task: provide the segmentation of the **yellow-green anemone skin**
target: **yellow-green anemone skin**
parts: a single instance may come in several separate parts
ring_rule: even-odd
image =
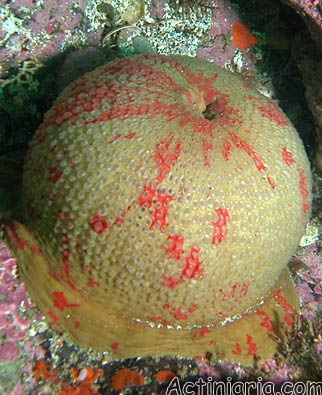
[[[245,80],[201,59],[179,56],[139,55],[112,61],[75,81],[59,96],[32,140],[24,168],[22,195],[24,224],[12,230],[12,237],[25,240],[21,248],[16,248],[22,275],[32,296],[57,329],[67,331],[76,342],[114,352],[116,356],[178,354],[190,356],[211,350],[228,359],[245,361],[258,351],[266,355],[265,343],[271,344],[268,336],[276,319],[287,322],[296,309],[296,299],[293,294],[287,299],[287,287],[294,288],[284,271],[305,229],[311,205],[311,179],[309,163],[302,143],[295,129],[276,103],[261,95]]]

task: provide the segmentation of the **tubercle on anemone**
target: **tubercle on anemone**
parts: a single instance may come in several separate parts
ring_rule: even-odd
[[[67,88],[54,104],[32,141],[26,161],[23,186],[24,225],[17,223],[7,227],[7,234],[18,257],[21,274],[31,295],[57,328],[65,328],[76,342],[111,351],[117,356],[171,354],[192,355],[212,350],[222,357],[248,363],[256,352],[265,357],[276,350],[269,335],[283,321],[289,323],[297,308],[297,299],[286,266],[304,229],[310,207],[310,179],[309,166],[301,141],[287,118],[275,103],[258,94],[248,83],[202,60],[179,56],[142,55],[113,61],[84,76]],[[38,290],[38,283],[46,284]]]

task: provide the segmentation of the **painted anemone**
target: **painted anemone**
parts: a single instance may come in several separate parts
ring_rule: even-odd
[[[308,160],[298,134],[278,106],[252,88],[248,82],[203,60],[180,56],[139,55],[111,61],[72,83],[56,101],[33,138],[25,161],[22,192],[22,215],[6,227],[6,233],[18,259],[20,274],[32,298],[57,330],[66,331],[75,343],[114,353],[115,358],[135,356],[177,354],[189,357],[209,351],[220,357],[250,364],[255,353],[264,359],[272,355],[277,347],[269,334],[280,332],[280,324],[291,325],[297,309],[297,299],[287,265],[304,231],[309,214],[311,199],[311,178]]]

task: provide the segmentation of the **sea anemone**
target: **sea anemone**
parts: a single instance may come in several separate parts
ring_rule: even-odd
[[[270,334],[279,334],[280,322],[291,326],[297,310],[297,298],[291,278],[286,267],[305,229],[311,202],[311,178],[308,159],[298,134],[276,103],[259,94],[248,82],[203,60],[181,56],[139,55],[112,61],[85,75],[65,89],[56,101],[32,140],[25,162],[22,187],[21,212],[6,228],[7,237],[18,258],[20,274],[32,298],[49,318],[53,327],[67,332],[76,343],[111,352],[116,357],[175,354],[193,356],[211,352],[221,357],[250,364],[255,354],[267,359],[277,350]]]

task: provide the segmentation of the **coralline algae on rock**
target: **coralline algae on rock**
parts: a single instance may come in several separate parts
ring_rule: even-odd
[[[114,353],[115,357],[176,354],[187,356],[212,352],[220,357],[250,364],[255,353],[263,358],[273,355],[275,345],[269,333],[278,333],[280,321],[290,326],[297,307],[297,297],[286,267],[305,229],[311,202],[311,178],[309,165],[301,140],[287,118],[277,105],[257,92],[244,80],[203,60],[177,56],[140,55],[112,61],[72,83],[56,101],[32,140],[24,168],[21,218],[5,229],[18,258],[21,275],[32,298],[50,319],[53,327],[67,331],[75,342]]]

